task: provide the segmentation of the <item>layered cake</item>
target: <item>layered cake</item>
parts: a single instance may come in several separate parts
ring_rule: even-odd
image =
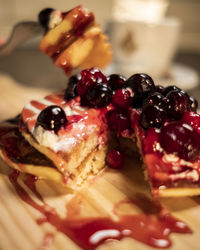
[[[122,166],[127,152],[137,145],[137,149],[142,159],[145,175],[150,184],[153,195],[162,196],[177,196],[200,195],[200,115],[196,112],[198,104],[194,97],[190,96],[184,91],[174,85],[166,87],[156,85],[149,75],[142,73],[135,74],[127,79],[117,74],[106,76],[97,68],[93,67],[71,76],[65,89],[59,92],[45,97],[41,100],[30,101],[23,109],[17,119],[4,122],[0,127],[0,147],[1,157],[12,167],[20,171],[33,174],[41,178],[51,179],[74,189],[82,185],[89,176],[98,174],[107,166],[117,169]],[[58,62],[62,57],[67,62],[61,66],[67,72],[73,68],[92,64],[92,55],[94,55],[94,65],[98,62],[97,55],[105,46],[105,57],[101,55],[101,61],[105,67],[109,61],[107,56],[111,54],[106,42],[101,40],[100,36],[92,36],[86,37],[86,33],[97,28],[93,15],[80,6],[68,12],[63,13],[50,9],[43,10],[40,14],[40,22],[46,28],[46,32],[40,44],[40,49],[54,59],[55,63],[59,66]],[[94,46],[90,51],[89,46],[81,47],[80,43],[88,41],[90,37]],[[79,53],[75,52],[78,48]]]

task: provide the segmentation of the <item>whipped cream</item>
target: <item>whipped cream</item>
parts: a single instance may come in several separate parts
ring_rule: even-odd
[[[62,16],[62,12],[58,10],[55,10],[51,12],[48,25],[48,28],[51,29],[55,28],[58,24],[60,24],[63,19]]]
[[[40,126],[34,128],[33,135],[34,137],[40,145],[47,147],[51,149],[55,152],[61,151],[64,152],[70,152],[78,142],[82,140],[88,135],[95,131],[96,127],[95,125],[86,126],[83,122],[78,122],[73,124],[72,133],[61,135],[59,136],[52,131],[49,131],[44,129]]]

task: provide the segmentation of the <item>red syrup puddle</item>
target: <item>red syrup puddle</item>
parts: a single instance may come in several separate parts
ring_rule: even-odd
[[[191,231],[186,224],[170,215],[160,204],[159,202],[153,201],[144,196],[139,195],[133,200],[125,200],[116,204],[114,208],[114,212],[118,217],[119,221],[114,221],[109,218],[81,218],[77,219],[69,218],[61,219],[55,210],[55,209],[44,203],[41,205],[37,204],[20,185],[18,182],[19,172],[14,170],[9,177],[10,180],[21,199],[42,213],[43,217],[37,220],[37,224],[41,224],[47,222],[54,226],[58,231],[63,233],[71,239],[78,245],[84,249],[90,250],[94,249],[99,245],[109,239],[114,239],[119,240],[124,237],[131,237],[134,239],[156,248],[166,248],[171,246],[170,233],[174,232],[179,233],[191,233]],[[142,210],[142,214],[126,215],[118,214],[119,207],[125,203],[132,203]],[[38,193],[35,187],[35,183],[36,179],[32,178],[28,178],[25,183],[38,197]]]

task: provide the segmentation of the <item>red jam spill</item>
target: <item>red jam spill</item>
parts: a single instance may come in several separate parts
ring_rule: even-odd
[[[37,204],[19,184],[18,182],[19,172],[14,170],[9,177],[11,182],[21,199],[42,213],[42,218],[36,221],[40,224],[47,222],[54,226],[58,231],[63,233],[75,242],[79,246],[84,249],[90,250],[94,249],[99,245],[109,239],[119,240],[124,237],[131,237],[134,239],[156,248],[165,248],[171,246],[171,241],[169,237],[171,232],[182,233],[191,233],[191,231],[186,224],[173,217],[157,202],[152,201],[145,197],[140,195],[136,196],[133,201],[124,201],[117,204],[114,209],[115,214],[118,216],[118,221],[114,221],[109,218],[85,218],[73,219],[72,217],[60,218],[55,209],[44,203],[41,205]],[[126,202],[132,202],[142,210],[142,214],[126,215],[118,214],[119,206]],[[26,183],[37,196],[38,194],[37,190],[34,188],[35,182],[35,178],[28,178]]]

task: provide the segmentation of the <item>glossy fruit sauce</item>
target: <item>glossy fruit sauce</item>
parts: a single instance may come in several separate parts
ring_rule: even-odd
[[[191,233],[191,231],[185,223],[177,219],[171,215],[156,201],[151,200],[143,195],[139,194],[132,200],[124,200],[116,204],[113,208],[113,212],[119,219],[115,221],[108,217],[90,218],[91,217],[84,218],[82,217],[73,219],[73,216],[62,218],[57,214],[55,209],[45,203],[35,187],[36,180],[38,179],[27,176],[27,178],[24,182],[40,200],[41,205],[34,201],[18,182],[20,175],[19,171],[14,171],[9,175],[10,180],[21,199],[41,213],[41,217],[37,221],[38,224],[49,223],[72,240],[83,249],[94,249],[102,243],[112,239],[119,240],[125,237],[130,237],[150,246],[158,248],[168,248],[172,243],[170,239],[170,235],[172,232],[181,233]],[[142,211],[141,213],[132,215],[120,214],[118,209],[125,203],[132,203]],[[51,237],[47,237],[47,244],[52,240],[53,236],[52,234]],[[67,209],[73,208],[67,205]],[[45,237],[43,244],[45,244]]]

